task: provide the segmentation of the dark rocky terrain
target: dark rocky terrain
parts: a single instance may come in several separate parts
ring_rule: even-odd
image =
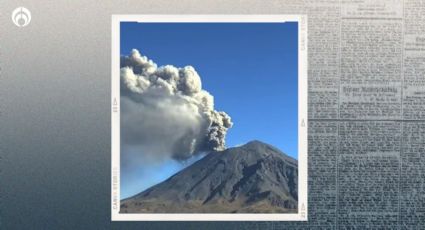
[[[298,172],[297,161],[291,158],[272,146],[258,141],[252,141],[242,146],[230,148],[220,152],[211,152],[203,158],[164,181],[132,197],[122,200],[120,212],[125,213],[293,213],[297,212],[297,192]]]

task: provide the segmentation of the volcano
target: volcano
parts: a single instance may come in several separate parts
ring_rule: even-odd
[[[175,174],[166,180],[136,195],[121,201],[120,212],[125,213],[297,213],[298,201],[298,165],[296,160],[290,157],[271,145],[258,141],[252,141],[242,146],[230,148],[223,151],[212,152],[190,166]]]

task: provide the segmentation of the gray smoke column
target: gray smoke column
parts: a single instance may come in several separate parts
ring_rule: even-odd
[[[224,112],[214,110],[214,97],[202,88],[201,78],[192,66],[180,68],[169,65],[159,67],[151,60],[140,54],[138,50],[133,49],[130,55],[121,57],[121,143],[123,147],[143,156],[154,160],[169,158],[180,160],[188,159],[195,154],[207,151],[224,149],[226,133],[232,126],[231,117]]]

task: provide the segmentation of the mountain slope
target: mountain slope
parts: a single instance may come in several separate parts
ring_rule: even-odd
[[[258,141],[252,141],[240,147],[230,148],[220,152],[212,152],[203,158],[164,181],[130,198],[121,201],[121,212],[136,213],[235,213],[297,212],[297,188],[298,176],[297,161],[291,158],[272,146]]]

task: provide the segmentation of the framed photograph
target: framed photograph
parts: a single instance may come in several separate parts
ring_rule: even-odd
[[[307,18],[303,15],[113,15],[112,20],[112,164],[111,202],[112,220],[123,221],[307,221],[307,178]]]

